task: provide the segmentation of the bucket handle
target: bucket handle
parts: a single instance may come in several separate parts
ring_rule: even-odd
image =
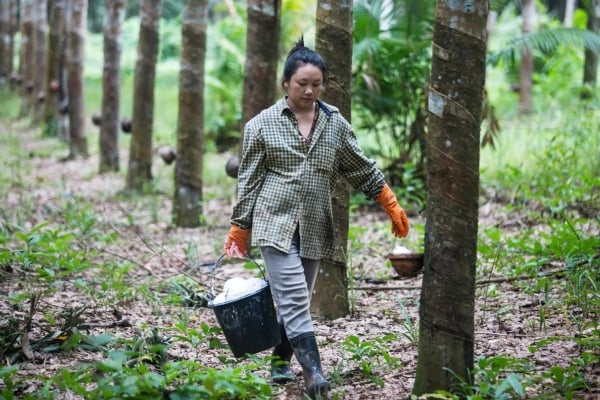
[[[214,275],[214,271],[219,267],[223,260],[227,255],[225,254],[220,255],[213,265],[209,267],[211,272],[210,281],[210,301],[214,300],[215,296],[213,282]],[[264,280],[267,281],[265,272],[261,266],[249,255],[244,258],[254,263],[258,268],[262,275]]]

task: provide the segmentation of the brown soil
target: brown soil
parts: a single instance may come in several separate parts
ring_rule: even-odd
[[[59,287],[55,294],[44,297],[32,323],[29,339],[36,340],[56,328],[43,316],[50,314],[59,318],[59,312],[86,307],[80,318],[88,333],[128,337],[148,335],[153,327],[163,336],[173,336],[175,324],[186,315],[189,327],[199,330],[202,322],[217,326],[213,309],[186,307],[166,301],[170,282],[192,279],[204,288],[209,286],[209,269],[202,264],[214,262],[220,253],[228,228],[228,219],[234,199],[223,197],[223,188],[235,184],[230,178],[222,182],[223,187],[206,187],[204,211],[207,224],[200,228],[180,229],[170,225],[171,193],[160,193],[161,188],[171,187],[173,165],[165,166],[158,156],[154,159],[159,193],[149,196],[133,198],[119,194],[125,183],[124,172],[98,175],[98,156],[66,162],[57,161],[65,148],[55,151],[57,139],[41,139],[29,129],[3,127],[3,134],[18,138],[30,158],[17,160],[10,154],[4,156],[21,166],[14,168],[11,189],[3,198],[3,217],[9,222],[19,220],[25,230],[47,221],[60,222],[65,203],[92,204],[93,212],[98,218],[96,228],[117,235],[118,241],[95,246],[94,265],[128,262],[134,267],[122,278],[130,290],[128,295],[98,288],[97,297],[78,289],[71,281]],[[410,327],[418,327],[418,307],[422,274],[412,278],[400,278],[390,266],[386,256],[398,243],[417,249],[423,231],[415,228],[407,241],[392,239],[385,213],[377,208],[353,213],[351,227],[362,227],[351,253],[355,286],[351,292],[353,314],[335,320],[315,322],[324,370],[328,374],[341,371],[340,380],[333,383],[332,398],[355,399],[400,399],[409,396],[414,383],[418,345],[410,340]],[[566,366],[583,351],[573,339],[552,342],[534,353],[528,349],[545,338],[556,337],[572,338],[579,333],[573,318],[577,311],[559,306],[565,294],[556,284],[548,294],[523,289],[532,282],[528,280],[507,281],[498,276],[499,280],[478,284],[475,320],[476,339],[475,352],[477,356],[503,356],[528,359],[538,372],[547,370],[553,365]],[[397,339],[388,344],[390,355],[400,360],[400,366],[393,370],[387,368],[380,358],[375,370],[384,383],[383,387],[376,386],[348,357],[352,355],[341,344],[349,335],[357,335],[363,342],[376,340],[387,334],[395,335]],[[102,359],[102,353],[78,349],[68,352],[33,352],[33,359],[19,363],[19,377],[52,376],[61,368],[75,368],[84,362]],[[9,314],[24,322],[28,309],[10,306],[4,295],[25,291],[21,284],[26,276],[21,265],[11,265],[0,271],[0,307],[3,323]],[[482,199],[480,222],[482,226],[498,226],[508,232],[530,227],[531,222],[495,201]],[[201,363],[219,368],[225,367],[217,357],[229,351],[208,349],[205,342],[196,347],[174,339],[168,353],[168,359],[197,359]],[[598,364],[585,370],[589,391],[578,393],[577,398],[584,399],[600,398],[599,368]],[[296,383],[280,388],[274,399],[302,399],[302,382],[300,367],[294,362],[293,369],[299,377]],[[229,277],[251,275],[241,264],[227,263],[218,270],[217,286]],[[527,391],[529,399],[551,393],[548,398],[561,397],[548,386]],[[15,394],[19,398],[39,389],[41,381],[33,379]],[[95,268],[82,275],[91,284],[99,281],[98,273],[105,270]],[[598,219],[589,221],[587,235],[598,231]],[[420,216],[413,213],[410,218],[414,227],[425,223]],[[75,398],[72,394],[58,391],[57,399]],[[562,261],[548,265],[549,270],[564,267]],[[487,273],[479,278],[479,282],[495,277]],[[122,170],[126,170],[126,151],[122,156]]]

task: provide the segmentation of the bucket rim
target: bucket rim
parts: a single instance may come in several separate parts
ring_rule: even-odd
[[[214,308],[229,305],[248,298],[253,296],[266,290],[270,290],[269,283],[269,282],[265,280],[263,281],[267,284],[266,285],[254,291],[247,293],[240,297],[238,297],[222,302],[215,304],[214,303],[214,298],[209,300],[208,303],[208,307],[210,308]]]
[[[214,290],[214,278],[215,270],[219,267],[223,260],[227,255],[222,253],[217,259],[214,264],[210,268],[211,272],[210,281],[210,291],[208,300],[210,305],[216,297]],[[253,258],[248,255],[246,259],[254,263],[257,267],[261,273],[264,281],[267,282],[267,288],[269,284],[267,277],[264,269]],[[241,297],[233,300],[238,300],[245,297]],[[219,304],[225,304],[224,302]],[[257,290],[254,294],[258,292]]]

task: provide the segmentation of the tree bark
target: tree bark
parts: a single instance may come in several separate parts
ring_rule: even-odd
[[[179,107],[177,137],[177,153],[175,173],[175,189],[173,205],[173,221],[176,226],[187,227],[196,227],[201,224],[202,208],[202,181],[204,142],[204,80],[208,7],[208,0],[190,0],[184,12],[182,23],[182,41],[179,83]]]
[[[261,111],[274,103],[276,95],[277,85],[273,83],[277,81],[278,46],[280,35],[281,0],[248,0],[247,9],[246,56],[244,71],[244,78],[242,112],[242,123],[244,124]],[[239,143],[243,142],[242,136]]]
[[[520,69],[520,104],[519,106],[520,112],[526,114],[531,112],[533,107],[532,102],[533,68],[533,54],[531,48],[524,48],[521,54]],[[522,33],[527,34],[532,33],[534,29],[536,15],[535,0],[522,0]]]
[[[50,17],[50,27],[48,35],[48,43],[46,56],[45,95],[43,116],[44,122],[44,135],[53,137],[58,135],[58,105],[59,103],[62,65],[64,49],[63,35],[65,27],[65,20],[66,0],[51,0],[49,3]]]
[[[18,80],[20,87],[21,104],[20,111],[20,116],[25,117],[29,115],[32,107],[31,100],[31,94],[33,90],[33,65],[34,43],[34,7],[33,0],[21,0],[20,17],[20,32],[19,71],[19,76]]]
[[[85,113],[84,80],[85,38],[87,27],[87,0],[70,0],[70,8],[69,45],[67,57],[68,61],[68,92],[69,106],[68,110],[69,120],[69,154],[66,159],[73,159],[79,156],[84,157],[88,157],[88,146],[86,134]]]
[[[598,53],[586,48],[585,53],[583,81],[585,89],[582,95],[583,98],[591,98],[596,87],[598,67]],[[597,33],[600,31],[600,0],[589,0],[587,3],[587,13],[588,17],[587,22],[587,30]]]
[[[0,3],[0,86],[4,86],[9,81],[10,77],[9,66],[8,68],[9,60],[12,64],[12,53],[9,53],[9,40],[11,27],[10,24],[10,4],[8,1]]]
[[[104,51],[103,76],[103,91],[99,141],[100,149],[100,159],[99,172],[116,171],[120,170],[119,140],[120,122],[120,100],[121,66],[120,62],[121,56],[121,35],[125,12],[125,0],[105,0],[104,37],[103,47]]]
[[[141,17],[134,81],[134,91],[132,125],[127,182],[127,190],[141,192],[146,184],[152,181],[152,145],[153,123],[154,95],[155,72],[159,46],[159,29],[162,6],[161,0],[142,0],[140,13]]]
[[[9,35],[7,39],[6,50],[8,56],[5,62],[7,76],[10,80],[10,86],[12,90],[15,90],[16,73],[14,67],[14,59],[15,43],[14,36],[18,28],[18,17],[17,19],[18,11],[18,5],[17,0],[9,0],[7,5],[9,10]]]
[[[39,124],[43,119],[45,88],[46,66],[47,38],[48,27],[47,14],[47,1],[37,1],[34,10],[35,15],[34,44],[34,59],[33,63],[34,69],[33,79],[34,87],[32,94],[33,113],[32,115],[34,124]]]
[[[450,390],[454,380],[454,374],[466,380],[473,366],[474,348],[475,269],[477,257],[478,197],[479,189],[479,148],[480,126],[485,77],[486,37],[486,23],[489,10],[488,1],[474,1],[471,8],[467,2],[458,3],[447,0],[438,0],[433,35],[431,80],[429,90],[429,130],[427,148],[427,179],[428,191],[423,284],[420,301],[419,347],[417,368],[413,394],[420,395],[438,390]]]
[[[351,70],[352,48],[352,0],[335,1],[331,0],[319,0],[317,4],[316,45],[316,51],[320,53],[327,62],[329,82],[322,96],[323,100],[337,106],[344,117],[350,122],[351,118]],[[345,180],[340,178],[337,182],[332,197],[335,253],[332,257],[323,260],[313,295],[312,311],[321,318],[334,319],[348,314],[349,310],[347,267],[347,243],[349,220],[349,200],[350,186]]]

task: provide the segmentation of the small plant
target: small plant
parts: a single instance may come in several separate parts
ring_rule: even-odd
[[[251,372],[250,367],[227,368],[222,370],[205,367],[193,361],[170,361],[154,366],[145,362],[133,363],[126,352],[111,351],[107,359],[87,366],[75,373],[63,369],[54,380],[55,384],[61,388],[70,390],[87,398],[102,399],[128,398],[141,400],[151,398],[189,399],[270,399],[272,393],[269,382]]]
[[[0,395],[2,399],[9,400],[14,400],[14,392],[17,387],[17,384],[14,379],[14,375],[18,372],[18,367],[13,365],[14,366],[2,366],[0,369],[0,378],[3,384],[4,388],[0,388]]]
[[[401,364],[398,358],[391,356],[387,344],[396,340],[396,336],[390,334],[379,338],[361,341],[359,337],[354,335],[348,336],[342,343],[341,359],[334,373],[334,380],[339,380],[343,375],[352,371],[344,371],[343,368],[346,368],[346,363],[359,369],[364,376],[380,387],[384,387],[384,381],[376,374],[376,369],[384,367],[392,368],[396,368]]]
[[[469,375],[467,380],[460,377],[452,371],[449,371],[454,375],[456,382],[452,391],[452,395],[458,395],[458,397],[451,397],[471,400],[490,399],[506,400],[513,399],[525,398],[525,392],[524,388],[530,383],[527,377],[532,371],[533,367],[525,360],[500,356],[496,356],[491,358],[481,357],[477,359],[473,370]]]
[[[173,338],[183,342],[189,343],[191,347],[200,351],[201,344],[206,343],[210,349],[226,348],[227,346],[220,341],[219,337],[222,333],[221,327],[216,326],[211,326],[204,322],[200,322],[200,329],[190,328],[189,322],[186,318],[176,323],[174,327],[177,333],[173,335]]]
[[[402,336],[406,338],[411,344],[417,344],[419,340],[419,330],[418,326],[415,321],[413,321],[406,307],[400,298],[397,303],[401,310],[402,318],[401,324],[404,329]]]

